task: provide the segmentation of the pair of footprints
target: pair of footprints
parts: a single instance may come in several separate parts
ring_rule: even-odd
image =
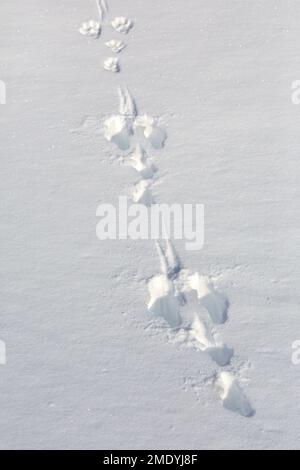
[[[108,141],[113,143],[121,150],[125,151],[130,149],[132,141],[134,137],[139,138],[141,135],[136,135],[141,129],[143,139],[155,149],[163,149],[167,136],[165,132],[159,125],[158,121],[154,118],[148,115],[139,115],[135,101],[126,87],[120,88],[118,89],[119,103],[119,110],[118,114],[114,114],[104,121],[104,133],[105,137]]]
[[[79,29],[80,34],[97,40],[100,37],[105,18],[108,13],[108,6],[105,0],[96,0],[96,4],[99,16],[99,21],[89,20],[82,23]],[[114,18],[110,23],[110,25],[117,33],[128,34],[133,26],[133,21],[130,19],[122,16]],[[103,65],[105,70],[116,73],[120,71],[119,57],[113,56],[105,59]],[[113,53],[118,54],[126,47],[125,43],[117,39],[113,39],[105,43],[106,45]]]
[[[132,167],[139,176],[139,180],[135,185],[132,196],[135,203],[139,203],[149,207],[154,201],[151,189],[157,169],[145,151],[144,146],[149,146],[154,149],[158,150],[163,148],[168,135],[161,127],[156,119],[148,115],[139,115],[137,109],[136,104],[129,92],[127,88],[119,88],[118,92],[119,96],[119,110],[118,114],[112,115],[104,121],[104,134],[106,139],[110,142],[114,143],[120,150],[125,151],[129,150],[134,143],[135,147],[134,150],[121,159],[124,164]]]
[[[182,268],[181,264],[170,241],[166,239],[166,246],[164,250],[160,243],[156,242],[160,262],[161,272],[148,281],[148,287],[150,298],[148,305],[148,310],[152,315],[163,319],[175,334],[175,342],[179,342],[208,354],[218,366],[223,367],[229,364],[233,355],[233,350],[215,338],[215,333],[201,317],[198,312],[193,312],[191,317],[183,318],[182,313],[187,302],[187,295],[195,292],[198,301],[208,314],[211,323],[220,325],[226,322],[229,303],[226,297],[216,290],[210,279],[197,273],[192,273]],[[213,382],[225,408],[238,413],[246,417],[252,416],[254,412],[248,400],[234,375],[227,371],[223,371],[216,375]]]
[[[133,202],[150,206],[154,201],[152,194],[152,186],[157,178],[157,169],[147,152],[148,149],[160,150],[164,147],[167,137],[165,130],[160,125],[159,120],[146,114],[139,114],[137,108],[135,101],[130,94],[127,88],[123,87],[118,89],[119,101],[119,106],[118,113],[112,115],[104,120],[102,132],[107,141],[113,143],[122,153],[129,152],[119,158],[119,161],[126,166],[131,166],[138,176],[138,180],[134,187],[132,196]],[[88,134],[91,132],[98,134],[102,133],[99,127],[98,117],[89,116],[84,119],[82,124],[77,128],[69,130],[73,133]]]

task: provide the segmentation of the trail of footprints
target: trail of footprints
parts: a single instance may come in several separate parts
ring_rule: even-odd
[[[147,307],[150,314],[164,323],[172,334],[172,342],[183,344],[208,355],[218,368],[227,368],[218,370],[213,379],[213,385],[225,408],[246,417],[252,416],[254,411],[237,380],[235,372],[231,371],[230,364],[234,351],[220,340],[216,327],[225,323],[228,315],[229,303],[226,297],[216,289],[211,279],[198,273],[191,272],[183,267],[170,240],[166,239],[163,243],[156,240],[156,247],[160,263],[160,272],[149,280],[148,285],[149,299]],[[104,121],[103,130],[106,139],[117,146],[124,154],[121,158],[121,163],[132,168],[139,177],[132,191],[132,201],[149,206],[154,203],[152,187],[158,177],[156,167],[144,147],[160,150],[164,147],[167,135],[157,119],[147,115],[139,115],[135,102],[126,87],[120,87],[118,91],[119,99],[119,110]],[[107,24],[108,8],[106,0],[96,0],[99,19],[86,21],[80,26],[79,31],[82,35],[96,39],[100,37],[103,26]],[[123,16],[112,19],[109,24],[118,33],[127,35],[133,26],[133,21]],[[105,70],[116,72],[121,71],[118,56],[110,56],[105,59],[103,65]],[[118,54],[127,46],[123,41],[113,38],[105,44],[114,54]]]
[[[148,284],[149,295],[148,310],[152,315],[162,318],[168,325],[173,334],[172,342],[180,343],[199,351],[207,353],[216,364],[221,367],[229,366],[234,350],[216,338],[216,326],[226,322],[229,303],[225,296],[216,290],[211,280],[207,277],[183,268],[170,241],[166,239],[164,248],[157,241],[157,248],[160,260],[160,273],[152,277]],[[247,417],[253,416],[254,411],[233,373],[227,370],[216,373],[213,384],[221,399],[224,407],[241,415]],[[187,297],[191,294],[196,295],[199,306],[206,311],[207,317],[202,316],[197,307],[190,309],[185,308],[188,302]]]

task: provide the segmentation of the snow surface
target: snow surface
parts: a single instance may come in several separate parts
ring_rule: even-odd
[[[0,105],[1,153],[1,296],[0,337],[7,345],[7,365],[0,365],[0,449],[297,449],[300,443],[300,366],[292,364],[292,343],[300,338],[299,291],[300,236],[298,191],[299,181],[300,108],[291,103],[291,83],[300,77],[300,3],[296,0],[108,0],[110,21],[124,16],[134,22],[126,36],[104,25],[98,39],[81,35],[78,30],[84,21],[99,20],[94,0],[1,0],[0,77],[7,85],[7,105]],[[105,139],[102,122],[118,112],[118,86],[128,86],[141,114],[156,117],[168,135],[163,149],[150,150],[159,178],[153,189],[155,200],[167,203],[204,203],[206,216],[204,249],[200,252],[186,251],[183,242],[174,243],[184,269],[213,279],[210,302],[216,300],[215,286],[229,303],[227,322],[217,326],[218,342],[233,349],[231,364],[223,369],[201,348],[192,347],[184,330],[182,338],[148,311],[148,280],[160,274],[159,256],[153,241],[99,241],[96,236],[96,209],[99,203],[117,203],[118,195],[129,195],[137,177],[131,165],[121,164],[122,151]],[[119,55],[120,74],[103,70],[103,62],[111,53],[105,43],[116,38],[127,45]],[[208,342],[209,333],[200,334]]]

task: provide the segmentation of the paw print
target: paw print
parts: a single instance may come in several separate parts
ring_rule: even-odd
[[[116,31],[122,34],[128,34],[130,30],[133,26],[133,21],[125,17],[116,17],[111,21],[111,25],[115,30]]]
[[[125,90],[119,89],[120,104],[119,107],[119,114],[112,116],[105,120],[104,125],[104,133],[107,140],[114,143],[122,150],[128,150],[131,146],[132,140],[135,136],[135,140],[139,143],[140,140],[145,140],[155,149],[159,149],[163,148],[168,135],[159,125],[158,121],[153,117],[146,115],[138,115],[134,101],[127,89]]]

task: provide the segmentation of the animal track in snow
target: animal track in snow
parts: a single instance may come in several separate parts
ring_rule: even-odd
[[[96,39],[100,36],[101,30],[101,26],[99,22],[93,20],[89,20],[87,21],[82,23],[82,24],[79,29],[80,34]]]
[[[156,316],[162,317],[167,323],[171,328],[177,328],[181,325],[180,306],[179,302],[175,295],[174,288],[172,283],[164,273],[159,275],[155,276],[149,281],[148,286],[150,296],[150,300],[148,304],[148,311]]]
[[[188,271],[182,269],[181,263],[170,241],[166,239],[166,247],[164,250],[158,241],[156,244],[160,259],[161,274],[154,277],[148,284],[148,288],[151,300],[151,305],[161,297],[160,292],[168,292],[167,302],[164,295],[164,304],[157,304],[155,312],[157,316],[164,318],[171,327],[178,329],[177,336],[173,337],[173,342],[177,342],[189,347],[192,347],[208,354],[214,362],[220,366],[225,366],[229,363],[233,355],[233,350],[227,347],[226,345],[215,340],[215,334],[200,318],[199,313],[194,313],[192,321],[182,316],[184,311],[181,312],[181,307],[185,306],[187,302],[185,294],[191,291],[190,278],[193,278]],[[165,286],[169,287],[166,290]],[[150,312],[154,310],[150,309]]]
[[[152,147],[156,149],[162,149],[167,138],[167,135],[164,130],[160,127],[155,119],[146,115],[142,116],[138,116],[135,102],[126,88],[125,89],[119,88],[118,92],[119,96],[119,115],[125,117],[125,120],[116,119],[116,115],[113,116],[113,120],[109,119],[105,121],[104,126],[106,130],[105,133],[107,140],[114,142],[120,149],[125,150],[130,148],[130,137],[133,136],[138,129],[143,129],[142,137],[151,144]],[[122,133],[121,146],[119,146],[119,140],[115,133],[116,129],[117,129]],[[126,143],[126,147],[124,147],[124,131],[127,136]],[[108,126],[112,126],[112,132],[108,131]],[[139,134],[137,133],[136,138],[139,142]],[[113,133],[114,139],[109,136]]]
[[[112,142],[116,145],[122,150],[128,150],[130,147],[130,137],[133,133],[133,129],[132,125],[136,115],[136,107],[134,101],[131,96],[127,88],[123,89],[120,87],[118,91],[119,95],[119,115],[114,115],[104,121],[104,133],[105,137],[108,141]]]
[[[118,32],[124,34],[128,34],[130,30],[133,26],[133,22],[131,19],[124,17],[115,17],[111,22],[111,26]]]
[[[153,148],[158,149],[163,148],[166,140],[167,136],[163,129],[159,127],[155,119],[149,116],[146,115],[142,116],[138,116],[136,119],[134,124],[135,128],[143,128],[144,137],[149,140]]]
[[[104,134],[107,140],[114,143],[122,150],[128,150],[131,145],[130,139],[134,131],[134,124],[137,114],[136,104],[129,92],[127,88],[119,88],[118,92],[119,96],[119,114],[106,119],[104,123]],[[137,144],[134,151],[122,159],[123,163],[132,167],[139,175],[141,179],[135,184],[132,195],[133,201],[136,203],[142,204],[148,207],[154,202],[152,194],[151,187],[156,169],[148,157],[141,145]]]
[[[166,238],[164,250],[160,242],[156,243],[160,259],[160,273],[152,277],[148,283],[149,296],[148,311],[155,317],[161,318],[167,325],[174,342],[180,342],[187,346],[205,353],[218,365],[222,367],[230,363],[234,351],[219,341],[215,330],[210,323],[219,324],[226,323],[229,303],[225,296],[216,290],[212,282],[208,277],[183,269],[180,261],[170,241]],[[159,125],[158,120],[146,114],[138,115],[135,102],[126,88],[119,88],[119,112],[106,119],[104,123],[104,134],[106,139],[116,145],[123,151],[130,149],[133,137],[135,146],[134,150],[122,158],[123,163],[132,167],[141,179],[135,184],[132,196],[134,201],[148,207],[154,202],[151,189],[154,180],[156,169],[141,145],[145,142],[149,143],[156,150],[163,149],[168,135]],[[225,408],[239,413],[243,416],[252,416],[254,412],[235,376],[228,372],[220,372],[216,377],[214,385],[219,394]],[[93,37],[100,36],[103,19],[107,12],[107,6],[104,0],[96,0],[99,12],[100,19],[99,23],[92,20],[82,25],[81,33]],[[205,322],[200,316],[202,312],[193,312],[192,320],[188,311],[190,304],[190,292],[196,292],[199,304],[206,309],[209,315],[209,321]],[[118,33],[127,34],[133,26],[133,21],[125,17],[115,17],[110,24]],[[120,71],[118,57],[109,57],[104,62],[104,69],[115,73]],[[113,53],[118,54],[124,49],[125,45],[122,41],[112,39],[105,44]]]
[[[106,0],[96,0],[96,3],[100,19],[100,20],[102,23],[105,17],[108,13],[108,6]]]
[[[128,124],[126,117],[121,115],[113,115],[104,122],[104,133],[105,137],[108,141],[112,142],[118,146],[122,150],[128,150],[130,147],[130,142],[131,128]]]
[[[122,41],[111,39],[113,40],[109,40],[111,41],[106,42],[106,46],[112,50],[112,52],[116,53],[120,53],[126,46]]]
[[[180,306],[185,302],[174,281],[177,275],[180,271],[180,262],[169,240],[166,240],[166,248],[164,251],[158,241],[156,244],[160,260],[161,273],[155,276],[149,281],[148,286],[150,297],[150,301],[148,305],[148,311],[156,316],[162,317],[168,324],[172,328],[176,328],[180,327],[182,323],[182,319],[180,315]]]
[[[108,11],[108,7],[106,1],[104,0],[96,0],[96,5],[98,10],[100,21],[90,20],[83,22],[79,29],[79,31],[82,35],[96,39],[100,36],[101,32],[101,28],[103,21],[104,18]]]
[[[195,316],[189,332],[190,336],[194,339],[195,347],[209,354],[210,356],[218,365],[223,366],[227,365],[230,361],[233,355],[233,350],[229,348],[225,345],[221,343],[217,343],[214,338],[213,334],[208,328],[203,321],[202,322],[197,314]]]
[[[145,151],[143,149],[140,144],[138,144],[133,152],[123,159],[124,164],[130,166],[144,179],[152,179],[156,171],[155,166],[151,162]]]
[[[108,12],[108,6],[105,0],[96,0],[96,4],[99,16],[99,21],[91,20],[83,22],[79,28],[79,31],[82,35],[96,39],[100,36],[104,19]],[[127,34],[133,26],[133,22],[129,19],[124,17],[117,17],[111,21],[112,27],[118,32],[122,33]],[[120,72],[120,68],[119,59],[116,57],[109,57],[104,60],[103,65],[104,69],[111,72],[116,73]],[[110,48],[112,52],[119,53],[125,48],[125,44],[121,41],[115,39],[109,40],[111,41],[106,42],[106,46]]]
[[[215,289],[212,283],[208,277],[199,275],[199,273],[194,273],[196,274],[188,276],[188,282],[187,289],[191,289],[196,291],[198,298],[200,302],[206,309],[210,315],[212,321],[217,324],[223,324],[227,319],[227,314],[229,306],[229,303],[225,296],[217,291]]]
[[[237,412],[245,417],[250,417],[254,415],[254,411],[250,403],[238,383],[236,378],[229,372],[223,371],[218,376],[215,382],[215,386],[218,393],[222,401],[224,407],[231,411]]]
[[[99,128],[99,120],[94,116],[87,116],[83,118],[79,127],[70,129],[70,133],[74,134],[78,133],[79,134],[92,134],[90,133],[97,134],[101,134],[101,132]]]
[[[105,59],[103,65],[105,70],[112,72],[117,73],[120,71],[119,59],[116,57],[109,57]]]
[[[0,340],[0,365],[5,365],[6,363],[6,345],[4,341],[2,340]]]
[[[148,207],[150,207],[153,202],[154,202],[152,194],[150,187],[151,187],[151,183],[150,180],[142,180],[136,184],[133,193],[133,201],[136,203],[142,204]]]

